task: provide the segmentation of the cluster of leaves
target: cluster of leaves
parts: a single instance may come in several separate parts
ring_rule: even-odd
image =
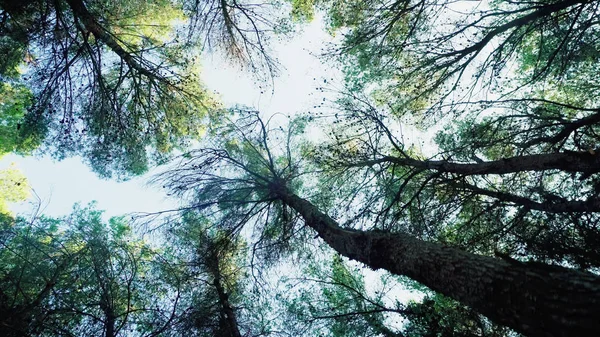
[[[29,196],[29,186],[25,175],[17,168],[13,165],[0,171],[0,217],[13,217],[8,207],[8,203],[21,202],[26,200]],[[1,220],[6,222],[7,219],[2,218]]]

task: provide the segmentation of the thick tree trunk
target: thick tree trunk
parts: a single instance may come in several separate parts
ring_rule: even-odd
[[[310,202],[295,195],[282,186],[271,185],[272,192],[286,204],[298,212],[304,219],[307,225],[314,229],[323,240],[342,255],[361,262],[374,269],[385,269],[395,274],[409,277],[476,310],[498,324],[505,325],[528,336],[597,336],[600,331],[600,277],[589,273],[537,263],[525,263],[472,254],[436,243],[423,241],[405,234],[379,231],[358,231],[341,228],[333,219],[320,211]]]
[[[352,167],[369,166],[382,163],[389,163],[424,170],[433,170],[441,172],[453,173],[466,176],[473,175],[498,174],[505,174],[530,171],[560,170],[566,172],[580,172],[589,174],[600,172],[600,149],[587,152],[567,152],[543,154],[529,155],[506,158],[498,160],[478,163],[461,163],[444,160],[419,160],[415,159],[390,156],[385,156],[381,158],[349,164],[348,166]]]

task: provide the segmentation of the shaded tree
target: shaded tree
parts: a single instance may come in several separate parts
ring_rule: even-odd
[[[227,235],[212,227],[207,219],[191,212],[187,212],[182,215],[181,222],[169,224],[171,234],[169,236],[176,241],[174,253],[177,263],[186,266],[179,271],[186,283],[184,300],[188,308],[180,314],[179,327],[175,327],[182,335],[207,336],[242,336],[243,325],[238,319],[241,304],[243,297],[243,288],[242,283],[244,272],[239,265],[243,260],[243,244],[237,240],[233,240]]]
[[[385,110],[378,109],[364,100],[351,100],[342,103],[341,110],[333,120],[331,137],[310,153],[328,177],[328,183],[353,189],[352,197],[343,201],[356,221],[364,221],[379,229],[406,230],[422,238],[441,240],[474,252],[493,254],[497,252],[527,259],[531,257],[560,264],[569,263],[585,268],[597,265],[598,261],[594,248],[597,236],[597,197],[596,188],[597,158],[593,149],[529,152],[507,150],[508,145],[493,137],[504,137],[503,132],[510,133],[505,139],[517,147],[519,139],[510,134],[514,129],[496,127],[487,123],[483,125],[468,120],[458,122],[459,127],[440,132],[436,137],[439,147],[432,146],[426,155],[416,148],[405,143],[400,132],[392,127],[394,120]],[[355,185],[346,184],[351,177],[364,177]],[[478,149],[470,144],[489,142]]]

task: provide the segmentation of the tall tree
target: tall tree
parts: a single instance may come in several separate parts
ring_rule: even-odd
[[[166,224],[168,229],[167,236],[172,243],[172,254],[174,259],[171,265],[181,266],[176,273],[183,282],[181,299],[184,310],[178,311],[178,317],[170,330],[181,336],[214,336],[233,337],[266,335],[272,335],[273,331],[262,317],[270,315],[264,311],[264,306],[261,299],[262,293],[259,286],[249,281],[249,269],[246,243],[238,236],[223,230],[208,218],[192,210],[188,210],[181,213],[181,218]]]
[[[181,264],[187,266],[181,272],[187,275],[189,282],[185,288],[188,289],[187,298],[189,309],[183,313],[181,319],[182,325],[180,329],[183,335],[192,333],[199,336],[217,336],[238,337],[242,336],[241,325],[238,320],[238,309],[235,303],[240,301],[241,286],[240,281],[243,274],[238,266],[240,259],[240,243],[233,241],[226,235],[211,227],[207,220],[191,212],[182,215],[181,223],[171,224],[171,237],[177,242],[175,252]]]
[[[516,127],[503,129],[491,121],[476,122],[470,120],[457,122],[458,127],[451,126],[436,136],[439,147],[431,146],[427,155],[403,142],[401,132],[391,127],[394,122],[390,115],[365,101],[354,100],[343,104],[334,125],[342,125],[333,129],[329,141],[325,141],[311,153],[329,178],[329,184],[345,185],[350,177],[364,177],[353,198],[345,201],[356,220],[372,221],[378,229],[403,228],[423,238],[443,240],[474,252],[490,254],[497,252],[525,258],[532,257],[553,263],[568,263],[585,268],[598,264],[595,247],[597,240],[597,195],[596,190],[597,156],[593,149],[575,151],[567,149],[534,153],[513,151],[509,146],[518,147],[520,139],[513,134],[521,131],[508,118],[498,117],[497,122],[506,121]],[[536,132],[544,132],[542,127],[536,127]],[[359,199],[363,201],[359,204],[351,202]]]
[[[235,125],[226,129],[214,140],[213,147],[189,153],[177,169],[167,174],[170,190],[184,194],[193,190],[194,206],[214,213],[214,207],[227,208],[236,214],[242,214],[246,221],[269,218],[274,208],[289,208],[326,243],[342,255],[360,262],[374,269],[382,268],[394,274],[407,276],[474,309],[499,324],[506,325],[524,334],[565,336],[575,333],[582,335],[593,335],[598,328],[595,316],[599,309],[598,289],[600,280],[596,275],[572,269],[535,262],[522,262],[508,258],[502,258],[473,254],[438,242],[419,239],[405,231],[355,228],[361,223],[353,223],[352,219],[342,226],[313,203],[299,196],[299,177],[304,174],[302,160],[297,157],[298,145],[293,135],[303,131],[298,122],[292,124],[286,132],[277,131],[261,120],[255,112],[241,117]],[[347,216],[338,209],[329,211],[343,219]],[[307,191],[314,191],[314,187],[303,187]],[[261,221],[255,221],[256,226],[261,226]],[[293,226],[301,226],[296,221]]]
[[[321,124],[331,135],[320,150],[314,152],[330,183],[342,185],[352,177],[365,177],[360,188],[346,203],[355,218],[381,229],[404,229],[422,238],[440,240],[477,253],[508,255],[523,260],[531,258],[552,263],[588,268],[598,265],[598,192],[597,169],[598,83],[593,73],[598,65],[597,20],[597,1],[498,2],[410,1],[355,2],[348,5],[332,2],[318,2],[317,6],[328,10],[331,26],[344,34],[343,42],[332,51],[340,57],[349,83],[331,119]]]

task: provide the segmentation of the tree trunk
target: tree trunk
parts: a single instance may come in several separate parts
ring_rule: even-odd
[[[218,253],[217,255],[216,250],[213,246],[213,250],[209,253],[210,255],[209,270],[213,277],[213,285],[215,286],[218,296],[221,308],[220,313],[225,322],[228,332],[227,330],[228,335],[225,337],[242,337],[241,333],[239,329],[236,315],[234,310],[229,301],[229,297],[221,281],[221,272]]]
[[[221,306],[221,313],[225,320],[226,324],[228,328],[229,336],[226,337],[241,337],[241,333],[239,330],[236,316],[234,311],[229,301],[228,296],[218,278],[215,278],[213,284],[217,291],[219,297],[219,301]]]
[[[301,215],[307,225],[317,231],[318,235],[335,250],[346,257],[359,261],[374,269],[382,268],[392,273],[409,277],[472,308],[495,322],[509,327],[528,336],[597,336],[600,331],[600,277],[589,273],[538,263],[526,263],[472,254],[436,243],[423,241],[406,234],[380,231],[360,231],[342,228],[330,217],[318,210],[316,206],[288,191],[286,187],[274,184],[271,188],[272,193]]]

